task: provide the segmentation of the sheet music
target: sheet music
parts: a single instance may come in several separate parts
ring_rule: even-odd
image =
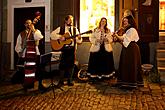
[[[51,61],[59,61],[61,57],[61,51],[57,52],[51,52],[52,54]]]

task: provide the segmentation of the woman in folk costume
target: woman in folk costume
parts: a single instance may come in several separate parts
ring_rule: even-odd
[[[141,74],[141,58],[139,46],[138,47],[137,43],[139,39],[139,36],[137,30],[136,24],[133,17],[131,15],[124,17],[122,20],[122,25],[124,29],[124,34],[122,35],[115,34],[117,35],[115,35],[118,40],[121,41],[122,45],[122,49],[120,59],[119,67],[118,71],[119,71],[118,77],[118,81],[117,85],[120,87],[125,88],[135,88],[140,85],[143,86],[143,80]]]
[[[88,66],[88,74],[92,77],[96,77],[100,78],[105,77],[110,77],[114,71],[114,62],[113,58],[112,47],[111,43],[113,42],[110,29],[107,28],[107,19],[103,17],[103,19],[102,17],[99,23],[99,26],[96,28],[94,30],[92,34],[89,38],[90,41],[92,45],[91,44],[90,50],[90,54]]]

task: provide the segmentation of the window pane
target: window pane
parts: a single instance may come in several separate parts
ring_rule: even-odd
[[[160,1],[160,14],[158,15],[160,15],[159,19],[160,23],[159,30],[165,30],[165,1]]]
[[[114,0],[80,0],[80,32],[84,32],[88,30],[96,28],[98,25],[98,23],[102,17],[106,17],[108,21],[108,26],[111,30],[112,33],[114,30],[114,8],[115,10],[114,5]]]

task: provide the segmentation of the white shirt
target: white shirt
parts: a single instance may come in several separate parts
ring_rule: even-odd
[[[91,43],[92,44],[90,48],[90,52],[98,52],[100,49],[100,45],[102,45],[98,42],[96,42],[96,40],[101,39],[101,31],[97,28],[91,35],[89,38],[89,39]],[[106,43],[104,43],[105,50],[108,52],[111,52],[112,51],[112,47],[111,43],[113,42],[111,34],[111,32],[107,32],[109,33],[103,33],[103,37],[104,35],[108,40],[108,42]]]
[[[137,42],[139,40],[139,36],[136,29],[135,28],[131,28],[127,30],[125,34],[123,34],[122,38],[123,36],[123,43],[124,47],[128,47],[128,45],[129,45],[131,41],[133,41]]]
[[[58,27],[58,28],[51,32],[50,37],[52,40],[57,40],[61,38],[59,37],[63,36],[59,34],[60,31],[60,27]],[[65,32],[63,33],[68,33],[66,32],[70,33],[71,36],[71,33],[69,31],[69,26],[65,26]],[[80,39],[79,40],[77,36],[76,39],[76,43],[82,43],[82,38]],[[76,35],[80,34],[79,33],[78,29],[76,27]],[[73,26],[71,26],[71,31],[73,36]],[[71,46],[75,45],[74,44],[74,42],[72,42]]]
[[[22,38],[20,34],[19,34],[17,38],[16,47],[15,45],[15,50],[18,54],[19,53],[23,51],[23,53],[22,57],[25,57],[26,48],[23,50],[22,46],[21,48],[22,42]],[[35,41],[39,40],[43,38],[43,36],[39,30],[37,30],[33,33],[34,39]],[[36,54],[39,55],[40,55],[39,49],[37,45],[36,47]]]

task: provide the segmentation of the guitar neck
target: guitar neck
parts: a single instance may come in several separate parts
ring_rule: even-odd
[[[76,36],[85,34],[92,33],[92,30],[90,30],[88,31],[74,35],[73,35],[69,37],[65,39],[68,39],[75,38]]]

